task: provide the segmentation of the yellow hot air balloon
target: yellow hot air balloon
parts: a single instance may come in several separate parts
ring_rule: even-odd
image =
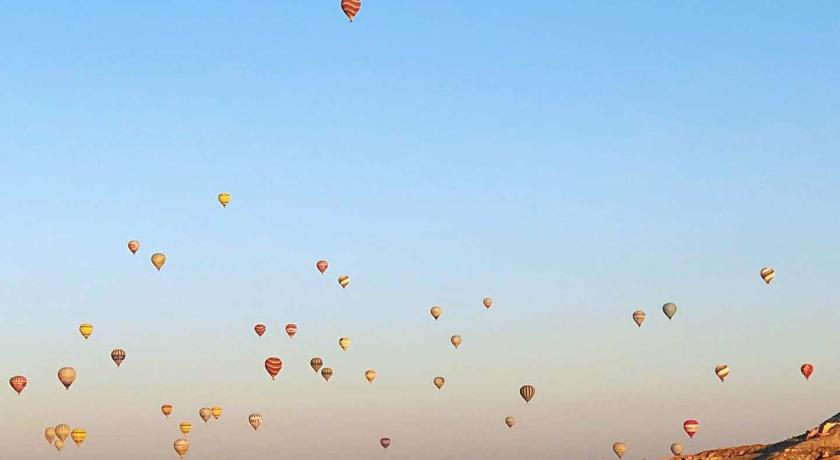
[[[60,452],[61,452],[64,446],[64,441],[60,439],[57,439],[54,444],[55,448]]]
[[[376,377],[377,374],[375,370],[370,369],[365,372],[365,377],[369,383],[372,383]]]
[[[192,425],[188,422],[181,422],[179,426],[180,431],[186,436],[188,435],[191,430]]]
[[[85,340],[89,338],[93,331],[93,325],[88,323],[84,323],[79,326],[79,331]]]
[[[721,382],[725,382],[724,381],[729,374],[730,372],[728,365],[722,364],[715,367],[715,372]]]
[[[54,429],[55,436],[60,440],[63,441],[69,436],[71,431],[69,425],[65,424],[58,424]]]
[[[155,267],[159,272],[165,263],[166,259],[166,258],[165,254],[161,253],[154,253],[151,257],[151,261],[154,267]]]
[[[201,419],[206,423],[209,419],[211,416],[211,409],[206,407],[199,409],[199,414]]]
[[[189,448],[189,442],[185,439],[177,439],[174,443],[174,449],[179,456],[179,458],[183,458],[186,454]]]
[[[231,199],[231,195],[228,193],[220,193],[218,196],[218,200],[220,204],[224,207],[225,207],[229,204]]]
[[[58,378],[65,387],[68,390],[76,378],[76,371],[71,367],[62,367],[58,372]]]
[[[456,349],[459,347],[462,342],[462,338],[458,335],[453,335],[450,340],[452,344]]]
[[[55,427],[46,427],[44,435],[46,440],[48,444],[52,444],[56,436],[55,433]]]
[[[760,274],[761,278],[765,281],[765,283],[769,285],[773,280],[775,276],[775,270],[771,267],[765,267],[760,270]]]
[[[86,430],[82,428],[74,428],[70,434],[71,438],[78,447],[85,441],[86,437]]]
[[[439,377],[435,377],[433,381],[434,385],[439,389],[441,389],[443,386],[445,382],[445,380],[443,377],[437,376]]]
[[[222,414],[223,410],[220,406],[215,406],[211,408],[211,413],[214,418],[214,419],[218,419]]]
[[[347,351],[350,345],[350,339],[346,337],[342,337],[339,341],[339,345],[343,351]]]
[[[345,288],[349,285],[350,279],[348,275],[340,275],[338,279],[338,281],[341,287]]]
[[[613,450],[616,455],[620,458],[623,456],[627,449],[624,443],[622,442],[617,442],[613,444]]]

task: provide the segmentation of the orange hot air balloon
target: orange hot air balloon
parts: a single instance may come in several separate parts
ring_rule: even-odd
[[[168,404],[165,404],[161,406],[161,411],[167,418],[172,412],[173,408],[172,406]]]
[[[431,314],[436,321],[441,315],[442,311],[442,309],[438,306],[433,306],[430,311]]]
[[[223,410],[220,406],[213,406],[211,409],[211,413],[214,418],[215,419],[219,419],[222,414]]]
[[[293,338],[297,332],[298,328],[296,324],[292,323],[290,323],[285,326],[285,330],[287,334],[290,338]]]
[[[765,267],[760,270],[760,275],[764,282],[769,285],[773,280],[775,276],[775,270],[771,267]]]
[[[529,385],[525,385],[521,387],[519,391],[520,395],[525,401],[527,403],[532,399],[535,394],[535,389],[533,386]]]
[[[490,309],[493,303],[493,299],[488,297],[483,299],[483,305],[484,305],[486,309]]]
[[[70,435],[71,431],[69,425],[65,424],[58,424],[54,429],[55,434],[58,439],[62,441],[66,440],[66,438]]]
[[[166,258],[165,254],[161,253],[154,253],[151,257],[151,261],[153,265],[157,270],[158,271],[160,271],[164,264],[165,264]]]
[[[368,382],[371,383],[374,381],[377,375],[376,371],[371,369],[367,369],[365,373],[365,377]]]
[[[722,364],[715,367],[715,372],[721,382],[723,382],[729,374],[730,370],[728,366],[724,364]]]
[[[644,311],[638,310],[634,312],[632,316],[634,321],[637,325],[637,326],[641,327],[643,322],[644,322],[646,315]]]
[[[350,279],[348,275],[340,275],[338,279],[338,281],[340,285],[343,289],[347,287],[349,285]]]
[[[361,8],[361,0],[341,0],[341,7],[343,11],[350,21],[352,23],[354,18]]]
[[[326,367],[321,370],[321,374],[327,383],[333,374],[333,371],[330,367]]]
[[[699,422],[693,419],[689,419],[684,422],[683,426],[685,431],[691,439],[693,438],[699,428]]]
[[[506,424],[508,428],[512,428],[515,424],[516,421],[514,417],[510,416],[509,416],[505,418],[505,424]]]
[[[53,427],[46,427],[44,433],[45,438],[48,444],[52,444],[55,438],[55,428]]]
[[[323,361],[320,357],[315,357],[310,360],[310,364],[313,369],[317,374],[323,365]]]
[[[806,363],[801,366],[800,370],[804,377],[808,380],[812,374],[814,370],[814,369],[813,365]]]
[[[322,274],[324,274],[328,268],[329,264],[326,260],[321,260],[317,261],[316,266],[317,270]]]
[[[388,437],[384,437],[380,439],[380,444],[382,448],[387,450],[391,443],[391,439]]]
[[[19,396],[24,389],[29,381],[23,376],[13,376],[9,381],[10,386],[15,390]]]
[[[174,442],[174,449],[179,456],[179,458],[183,458],[186,454],[189,448],[189,442],[184,439],[179,439]]]
[[[199,415],[202,420],[206,423],[208,423],[207,422],[211,416],[211,409],[206,407],[199,409]]]
[[[71,367],[62,367],[58,372],[58,378],[68,391],[71,385],[72,385],[76,378],[76,371]]]
[[[132,252],[130,253],[135,254],[138,250],[140,245],[138,241],[134,240],[130,240],[128,243],[128,249]]]
[[[111,357],[118,368],[124,360],[126,356],[126,354],[124,350],[120,349],[114,349],[111,353]]]
[[[264,366],[266,370],[269,374],[273,381],[282,368],[282,362],[280,358],[274,357],[270,357],[265,360]]]
[[[266,330],[266,326],[262,324],[256,324],[254,328],[255,331],[258,336],[262,337]]]
[[[435,377],[433,381],[434,385],[440,390],[444,385],[445,384],[445,380],[443,377],[439,376],[437,377]]]

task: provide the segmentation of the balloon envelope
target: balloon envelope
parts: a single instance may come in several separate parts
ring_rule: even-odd
[[[801,366],[800,370],[804,377],[808,380],[812,374],[814,370],[814,369],[813,365],[806,363]]]
[[[178,439],[173,443],[174,449],[181,459],[187,452],[189,448],[189,442],[184,439]]]
[[[85,441],[86,437],[86,431],[82,428],[76,428],[71,431],[70,437],[78,447],[80,445]]]
[[[438,306],[433,306],[430,311],[431,314],[436,321],[441,315],[442,311],[442,309]]]
[[[171,405],[167,404],[165,404],[161,406],[161,412],[167,417],[171,414],[173,409]]]
[[[310,365],[317,374],[323,365],[323,361],[320,357],[315,357],[310,360]]]
[[[166,258],[165,254],[161,253],[154,253],[151,257],[151,261],[154,267],[155,267],[159,272],[165,263],[166,259]]]
[[[669,319],[673,318],[677,311],[677,307],[674,303],[670,303],[670,302],[663,305],[663,312]]]
[[[344,351],[345,351],[349,348],[350,344],[350,339],[346,337],[342,337],[339,341],[340,348]]]
[[[453,335],[450,340],[452,344],[456,349],[459,347],[462,342],[462,338],[458,335]]]
[[[15,390],[19,396],[26,386],[29,381],[23,376],[13,376],[9,381],[10,386]]]
[[[691,439],[695,435],[699,428],[699,422],[692,419],[690,419],[685,421],[683,426],[685,431]]]
[[[66,424],[58,424],[54,429],[55,434],[58,439],[62,441],[66,440],[69,435],[71,431],[70,427]]]
[[[218,419],[222,414],[223,410],[220,406],[215,406],[211,408],[211,413],[214,418],[214,419]]]
[[[328,262],[325,260],[320,260],[316,263],[316,267],[321,274],[324,274],[325,272],[328,268]]]
[[[376,377],[377,374],[375,370],[369,369],[365,372],[365,377],[368,382],[372,383]]]
[[[515,424],[516,421],[514,417],[510,416],[509,416],[505,418],[505,424],[506,424],[508,428],[512,428]]]
[[[282,368],[282,361],[277,357],[268,357],[264,363],[264,367],[271,377],[273,381]]]
[[[79,326],[79,331],[82,336],[86,340],[89,338],[93,331],[93,325],[88,323],[84,323]]]
[[[341,7],[343,11],[350,21],[351,23],[355,16],[361,8],[361,0],[341,0]]]
[[[769,285],[773,280],[775,276],[775,270],[771,267],[765,267],[760,270],[760,275],[764,282]]]
[[[329,380],[333,374],[333,370],[328,367],[326,367],[321,370],[321,374],[325,381],[329,381]]]
[[[132,254],[136,254],[138,250],[140,245],[138,241],[134,240],[130,240],[127,245]]]
[[[255,413],[249,415],[249,423],[255,431],[258,429],[262,422],[262,418],[261,414]]]
[[[199,409],[199,415],[202,420],[206,423],[209,419],[211,416],[211,409],[206,407]]]
[[[231,197],[229,193],[220,193],[217,198],[220,204],[224,207],[225,207],[230,203]]]
[[[65,387],[65,388],[69,390],[69,388],[76,379],[76,371],[71,367],[64,367],[59,370],[57,374],[60,381]]]
[[[638,310],[633,313],[632,317],[637,326],[641,327],[643,322],[644,322],[646,315],[644,311]]]
[[[297,332],[298,328],[296,324],[292,323],[290,323],[285,326],[285,330],[287,334],[290,338],[293,338]]]
[[[625,444],[622,442],[617,442],[613,444],[613,450],[616,455],[620,458],[623,456],[627,449]]]
[[[343,275],[339,276],[338,281],[341,287],[345,288],[349,285],[350,279],[348,275]]]
[[[44,435],[46,440],[48,444],[52,444],[56,436],[55,435],[55,428],[53,427],[46,427]]]
[[[678,443],[673,443],[670,448],[670,449],[673,454],[673,455],[677,456],[681,455],[683,451],[683,447],[682,444]]]
[[[188,422],[181,422],[179,425],[179,430],[183,433],[181,434],[187,435],[191,430],[192,425]]]
[[[111,357],[118,368],[124,360],[126,356],[126,354],[124,350],[120,349],[114,349],[111,353]]]
[[[728,365],[722,364],[717,366],[716,365],[715,371],[716,375],[717,375],[721,382],[723,382],[729,374],[730,372]]]
[[[483,305],[488,309],[492,307],[493,302],[492,298],[487,297],[489,298],[483,298]]]
[[[443,386],[445,382],[445,380],[443,377],[437,376],[439,377],[435,377],[433,381],[434,385],[439,389],[441,389]]]
[[[529,385],[525,385],[520,388],[520,395],[525,401],[527,403],[532,399],[535,394],[535,389],[533,386]]]
[[[261,337],[265,333],[266,329],[266,326],[262,324],[258,324],[254,326],[254,329],[257,335]]]
[[[391,439],[387,437],[384,437],[380,439],[380,445],[381,445],[383,449],[387,449],[390,445],[391,443]]]

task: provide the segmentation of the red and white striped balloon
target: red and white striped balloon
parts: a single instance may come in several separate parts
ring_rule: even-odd
[[[691,439],[695,435],[699,428],[699,422],[693,419],[689,419],[684,422],[683,426],[685,431]]]
[[[361,8],[361,0],[341,0],[341,7],[348,19],[352,22],[355,16]]]

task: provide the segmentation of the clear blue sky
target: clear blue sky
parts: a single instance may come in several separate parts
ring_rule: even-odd
[[[85,459],[169,457],[178,419],[163,420],[157,408],[169,400],[195,421],[198,408],[219,401],[228,411],[205,440],[199,430],[188,457],[224,460],[237,451],[264,459],[278,447],[303,460],[340,452],[348,459],[370,459],[381,435],[393,437],[390,458],[426,459],[430,443],[437,459],[490,458],[607,458],[613,441],[624,440],[631,459],[664,455],[674,440],[686,441],[686,450],[781,439],[840,411],[840,361],[836,356],[836,243],[840,228],[840,6],[835,2],[670,2],[444,1],[366,0],[354,24],[347,23],[336,1],[84,3],[5,4],[0,7],[0,254],[0,306],[5,330],[0,339],[0,378],[25,373],[32,383],[21,398],[4,390],[0,442],[17,459],[47,459],[42,427],[56,423],[84,424],[90,433]],[[305,364],[316,353],[336,362],[330,395]],[[284,391],[268,384],[261,361],[272,353],[287,361]],[[81,377],[69,393],[59,387],[54,374],[63,365],[76,365]],[[267,423],[254,440],[246,421],[252,411],[262,411]],[[680,426],[685,418],[699,418],[702,432],[689,443]],[[525,382],[537,386],[537,398],[524,409],[516,391]],[[129,355],[118,374],[106,356],[118,345]],[[167,266],[158,275],[147,260],[155,250],[168,253]],[[280,335],[282,324],[293,321],[302,327],[294,345]],[[777,280],[766,288],[757,275],[764,264],[777,267]],[[676,320],[667,322],[658,308],[669,300],[681,306]],[[732,366],[731,378],[721,386],[712,371],[720,361]],[[83,320],[95,323],[94,337],[83,343],[75,329]],[[815,376],[807,386],[797,370],[805,360],[815,363]],[[380,376],[373,388],[359,382],[366,367],[376,367]],[[638,307],[648,311],[648,323],[639,331],[629,317]],[[336,341],[343,334],[353,338],[352,353],[338,355]],[[250,328],[261,320],[270,333],[259,343]],[[332,263],[326,276],[317,275],[313,263],[323,257]],[[141,251],[133,259],[124,246],[128,239],[141,240]],[[121,439],[120,429],[146,431],[146,439]],[[436,303],[445,309],[441,321],[432,323],[427,310]],[[462,334],[465,343],[454,356],[447,337]],[[311,449],[321,429],[332,433],[318,452]],[[234,196],[227,210],[214,201],[221,190]],[[430,379],[447,375],[445,392],[434,392]],[[334,279],[350,273],[352,286],[342,293]],[[501,422],[509,414],[521,421],[511,434]],[[479,305],[485,295],[497,300],[489,313]]]

